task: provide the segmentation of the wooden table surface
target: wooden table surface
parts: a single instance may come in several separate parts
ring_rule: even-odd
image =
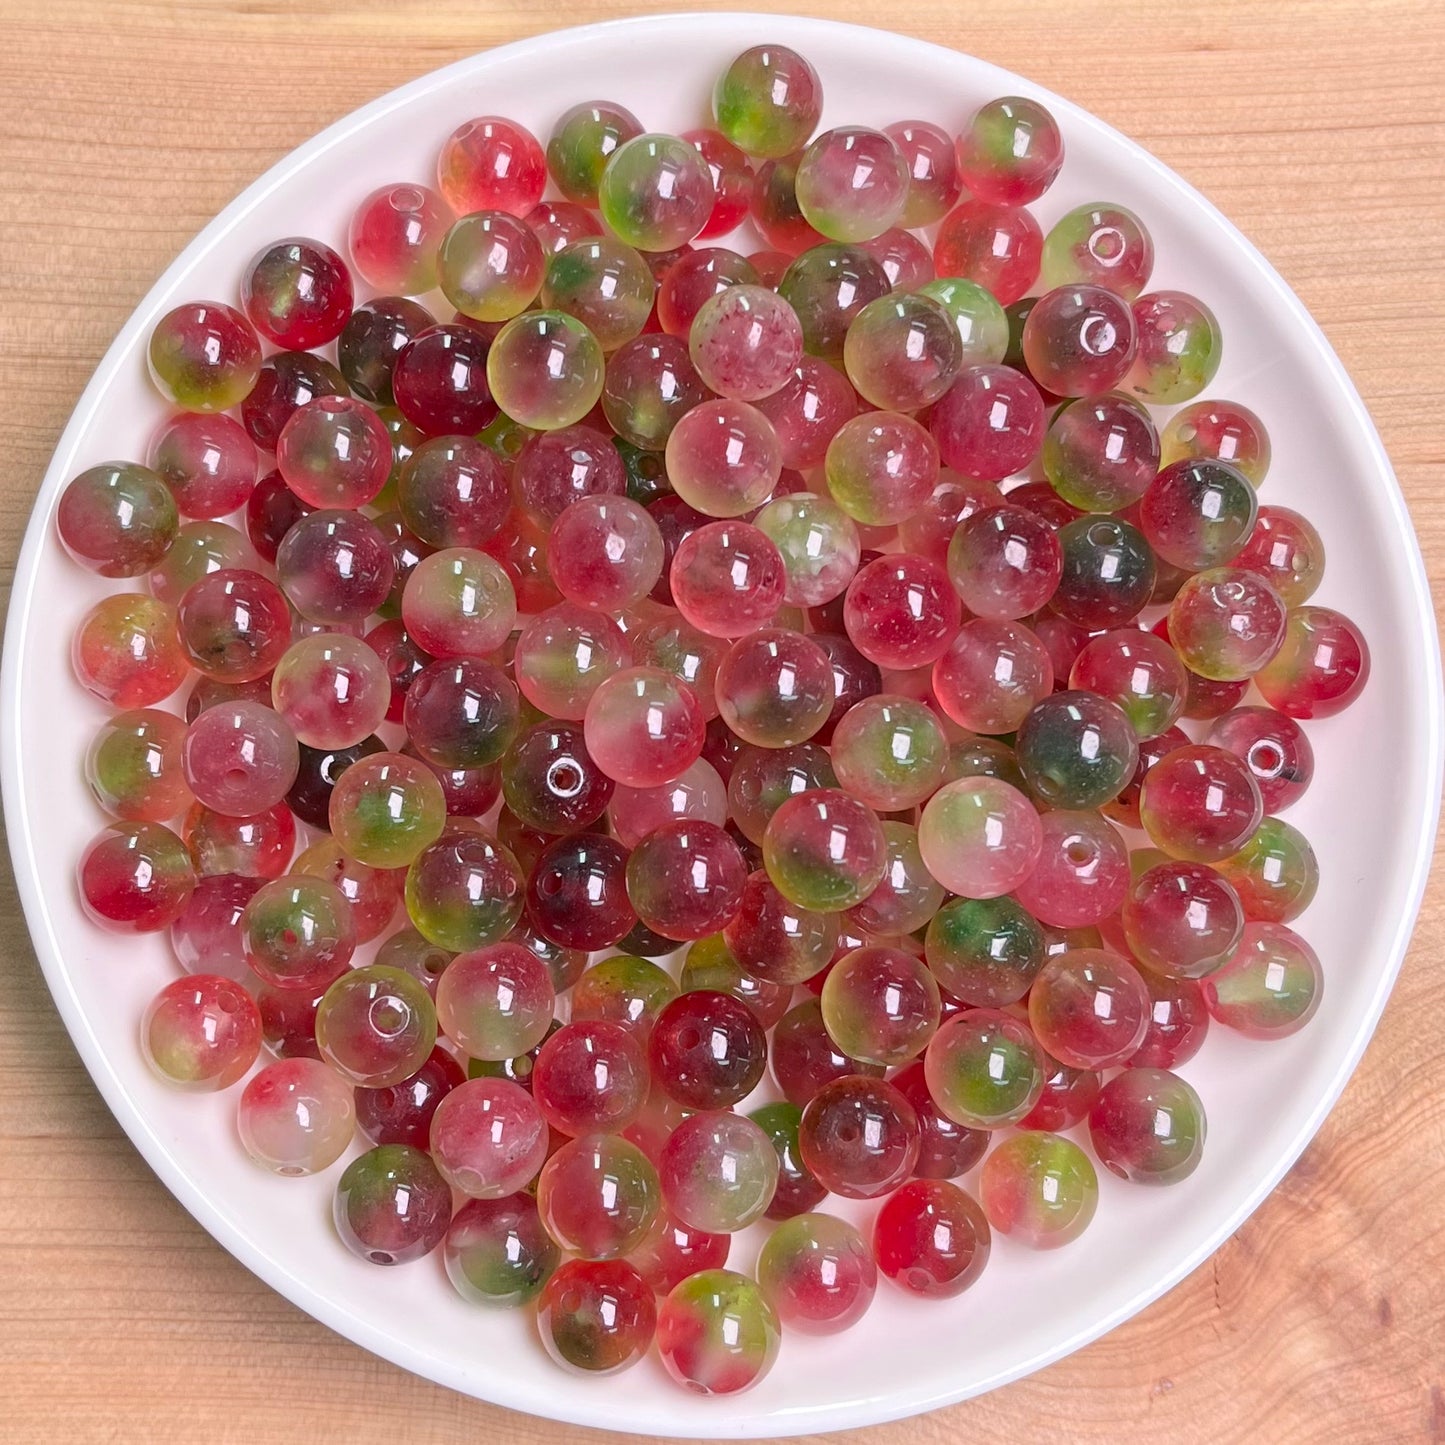
[[[892,27],[1011,67],[1083,104],[1143,143],[1200,188],[1263,249],[1319,320],[1371,408],[1414,514],[1437,595],[1445,597],[1445,452],[1437,391],[1445,317],[1445,7],[1433,0],[1258,0],[1187,5],[1171,0],[996,0],[982,5],[906,0],[886,10],[846,1],[792,7]],[[550,27],[549,10],[473,0],[0,0],[0,573],[7,595],[29,506],[59,432],[94,364],[162,267],[237,191],[296,144],[364,101],[455,58]],[[979,1437],[1076,1442],[1445,1440],[1445,1040],[1438,1021],[1445,971],[1445,876],[1438,871],[1399,983],[1361,1068],[1315,1142],[1280,1188],[1212,1261],[1144,1313],[1089,1348],[1023,1382],[921,1420],[856,1433],[858,1445]],[[311,1321],[222,1252],[152,1176],[95,1093],[50,1005],[6,870],[0,889],[0,1363],[0,1439],[294,1442],[310,1433],[327,1440],[601,1442],[602,1436],[496,1410],[400,1372]],[[564,18],[576,23],[655,8],[582,0]]]

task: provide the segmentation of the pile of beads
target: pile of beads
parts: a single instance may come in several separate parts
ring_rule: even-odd
[[[545,1351],[568,1370],[609,1374],[656,1348],[674,1379],[703,1394],[744,1390],[771,1368],[782,1334],[842,1331],[867,1313],[879,1279],[926,1299],[959,1295],[985,1268],[995,1234],[1026,1248],[1059,1248],[1087,1229],[1100,1197],[1094,1161],[1124,1180],[1169,1185],[1195,1170],[1206,1138],[1202,1100],[1179,1073],[1215,1024],[1264,1040],[1301,1029],[1321,1002],[1321,964],[1293,927],[1319,880],[1309,841],[1281,816],[1310,786],[1314,756],[1302,723],[1346,708],[1367,682],[1369,651],[1349,619],[1315,601],[1325,548],[1303,515],[1256,499],[1272,460],[1265,424],[1242,404],[1201,398],[1220,363],[1221,328],[1202,300],[1149,287],[1154,248],[1143,219],[1111,202],[1077,207],[1045,234],[1029,210],[1061,171],[1064,139],[1045,107],[1019,96],[984,103],[952,133],[924,120],[816,132],[823,87],[803,56],[766,44],[740,54],[717,80],[711,126],[668,136],[604,100],[568,109],[544,143],[505,117],[471,119],[444,141],[433,186],[403,180],[360,201],[342,254],[317,239],[279,239],[248,266],[235,300],[178,306],[152,332],[150,374],[174,408],[142,462],[101,462],[73,480],[58,504],[58,534],[79,565],[139,585],[95,605],[74,635],[75,673],[111,709],[84,762],[107,823],[79,860],[83,907],[101,927],[168,934],[182,974],[159,991],[139,1024],[149,1064],[177,1088],[239,1090],[238,1133],[251,1158],[280,1177],[333,1169],[336,1234],[362,1260],[396,1266],[435,1253],[460,1295],[487,1308],[532,1307]],[[728,1268],[733,1233],[767,1221],[754,1278]],[[828,1195],[872,1203],[868,1231],[821,1209]],[[718,242],[748,221],[766,247],[748,254]]]

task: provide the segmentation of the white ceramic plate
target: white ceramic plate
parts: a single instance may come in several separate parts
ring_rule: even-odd
[[[1141,149],[1073,105],[984,62],[902,36],[814,20],[744,15],[643,18],[559,33],[495,50],[423,78],[362,109],[294,152],[237,199],[186,248],[123,328],[83,395],[48,468],[21,555],[3,657],[3,784],[14,867],[40,962],[79,1052],[119,1121],[166,1184],[225,1248],[314,1317],[395,1363],[474,1396],[544,1416],[634,1432],[747,1437],[829,1430],[904,1416],[982,1392],[1057,1359],[1132,1315],[1204,1261],[1267,1195],[1315,1132],[1365,1048],[1404,953],[1427,874],[1440,790],[1441,702],[1433,611],[1412,527],[1377,435],[1340,364],[1300,303],[1248,242],[1198,194]],[[64,660],[76,620],[109,586],[70,563],[53,538],[53,515],[62,486],[83,467],[113,456],[139,457],[163,407],[145,380],[144,344],[157,317],[193,297],[231,298],[245,262],[268,239],[300,232],[341,245],[353,205],[378,183],[430,177],[440,141],[462,120],[486,112],[510,114],[543,135],[564,106],[600,94],[627,104],[654,130],[702,124],[714,76],[736,51],[764,40],[792,45],[814,61],[826,85],[825,125],[925,117],[956,129],[975,105],[999,93],[1036,95],[1056,113],[1069,151],[1060,180],[1035,208],[1043,226],[1086,200],[1120,201],[1145,217],[1157,243],[1156,285],[1185,287],[1207,299],[1223,324],[1226,358],[1211,393],[1247,401],[1270,427],[1275,457],[1264,498],[1303,508],[1322,531],[1331,560],[1320,599],[1360,622],[1374,652],[1373,680],[1355,708],[1310,729],[1320,765],[1314,789],[1289,815],[1317,845],[1324,880],[1300,927],[1319,949],[1328,981],[1322,1008],[1307,1030],[1279,1044],[1256,1044],[1218,1030],[1185,1072],[1206,1101],[1210,1138],[1201,1168],[1186,1184],[1161,1192],[1103,1177],[1099,1217],[1080,1244],[1037,1256],[1000,1238],[980,1283],[958,1300],[931,1305],[884,1287],[864,1324],[825,1343],[789,1337],[776,1370],[750,1395],[701,1401],[672,1387],[655,1361],[610,1380],[576,1380],[544,1359],[525,1318],[469,1308],[449,1289],[437,1258],[388,1272],[353,1259],[331,1235],[328,1204],[340,1164],[313,1181],[278,1181],[253,1167],[232,1139],[236,1092],[198,1098],[167,1091],[142,1066],[134,1026],[147,999],[176,971],[163,938],[117,939],[86,924],[74,897],[74,861],[103,821],[82,784],[80,760],[104,710],[73,681]],[[740,1240],[733,1259],[746,1268],[757,1244]]]

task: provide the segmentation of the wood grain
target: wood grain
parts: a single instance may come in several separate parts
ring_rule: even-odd
[[[845,0],[798,8],[892,26],[1028,73],[1133,135],[1207,193],[1267,253],[1320,321],[1369,404],[1405,487],[1437,590],[1445,563],[1445,447],[1432,394],[1445,327],[1445,9],[1433,0],[1239,0],[1194,7],[1141,0],[997,0],[987,6],[908,0],[887,10]],[[287,150],[358,104],[451,59],[550,27],[548,10],[466,0],[172,0],[0,0],[0,486],[0,577],[7,593],[31,497],[65,418],[109,340],[164,265],[218,208]],[[1438,872],[1400,982],[1362,1067],[1311,1149],[1276,1193],[1211,1262],[1141,1316],[1072,1358],[1005,1390],[924,1419],[854,1435],[872,1445],[972,1437],[1079,1442],[1445,1440],[1445,1038],[1436,1022],[1445,973],[1445,889]],[[0,888],[5,980],[0,996],[0,1439],[294,1441],[310,1435],[353,1442],[510,1440],[557,1445],[602,1437],[488,1408],[395,1370],[309,1320],[224,1254],[164,1191],[121,1134],[75,1057],[37,971],[8,873]],[[566,12],[574,22],[670,7],[588,0]]]

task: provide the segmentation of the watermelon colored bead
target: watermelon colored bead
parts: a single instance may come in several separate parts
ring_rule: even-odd
[[[1043,842],[1038,814],[1027,798],[1014,787],[991,777],[968,777],[951,782],[941,788],[925,803],[919,822],[919,847],[928,870],[950,891],[968,897],[996,897],[1013,891],[1033,871]]]
[[[341,634],[322,634],[298,640],[281,658],[273,674],[272,697],[277,714],[289,724],[298,742],[310,748],[347,748],[363,741],[385,720],[392,694],[384,666],[373,649],[361,640]]]
[[[1116,392],[1071,401],[1054,413],[1044,440],[1041,459],[1045,476],[1063,501],[1086,512],[1117,512],[1144,497],[1159,470],[1161,454],[1159,433],[1144,406]]]
[[[1288,508],[1267,505],[1259,508],[1253,531],[1233,560],[1233,565],[1261,576],[1274,587],[1287,606],[1298,607],[1314,595],[1323,577],[1326,560],[1323,542],[1313,525],[1302,515]]]
[[[634,1031],[623,1023],[600,1019],[575,1019],[548,1037],[538,1051],[530,1079],[533,1096],[550,1126],[571,1138],[593,1132],[620,1133],[637,1118],[647,1099],[649,1078],[646,1052]]]
[[[1151,1068],[1127,1068],[1103,1087],[1089,1114],[1089,1134],[1097,1158],[1112,1174],[1137,1183],[1160,1185],[1176,1183],[1192,1174],[1201,1160],[1206,1134],[1206,1117],[1199,1096],[1187,1082],[1168,1070]]]
[[[593,950],[618,944],[637,925],[636,915],[627,896],[626,881],[627,850],[610,837],[597,833],[580,833],[552,840],[542,851],[533,866],[526,888],[526,907],[530,921],[544,937],[563,946]]]
[[[1051,1058],[1077,1069],[1100,1070],[1128,1061],[1143,1040],[1150,1015],[1150,997],[1138,970],[1125,958],[1099,949],[1076,949],[1049,960],[1037,976],[1029,995],[1029,1021],[1038,1042]]]
[[[801,326],[804,348],[810,356],[836,362],[842,361],[847,330],[866,305],[889,294],[890,284],[882,266],[860,246],[831,242],[810,247],[791,261],[777,285],[778,294],[791,306]]]
[[[973,364],[965,366],[931,411],[928,424],[944,465],[967,479],[994,483],[1030,467],[1045,440],[1047,423],[1043,401],[1034,382],[1010,366]]]
[[[653,308],[657,284],[644,257],[634,248],[610,237],[594,236],[572,242],[547,259],[541,293],[543,307],[568,314],[587,326],[605,352],[613,352],[641,332]]]
[[[232,816],[260,814],[283,800],[295,780],[300,766],[297,739],[288,721],[273,710],[250,702],[219,703],[201,713],[189,727],[181,755],[187,782],[196,798],[209,809]]]
[[[349,1251],[366,1262],[384,1266],[404,1264],[421,1258],[435,1250],[445,1238],[452,1216],[452,1191],[426,1152],[400,1144],[375,1147],[353,1160],[338,1180],[333,1213],[337,1234]]]
[[[887,863],[883,879],[868,897],[849,911],[848,921],[872,935],[890,936],[913,932],[926,926],[937,912],[946,894],[944,887],[934,879],[923,862],[916,829],[912,825],[886,819],[882,824],[887,848]]]
[[[187,657],[177,637],[177,610],[163,603],[141,595],[120,592],[102,599],[83,618],[72,641],[72,665],[77,678],[88,691],[114,707],[125,708],[148,707],[171,695],[186,677]]]
[[[558,188],[569,201],[588,207],[597,206],[599,183],[608,160],[621,145],[642,133],[642,126],[629,110],[612,102],[596,101],[577,104],[565,111],[553,127],[546,148],[547,168]]]
[[[971,280],[987,290],[1006,308],[1026,294],[1039,277],[1043,234],[1032,213],[1020,206],[1003,206],[971,196],[948,213],[940,223],[934,246],[934,262],[938,276]]]
[[[406,421],[427,435],[475,433],[495,420],[499,411],[487,381],[488,348],[485,336],[469,324],[435,325],[415,335],[401,348],[392,371],[392,385],[395,402]]]
[[[974,1129],[994,1130],[1020,1121],[1033,1107],[1041,1094],[1046,1070],[1043,1053],[1028,1027],[1013,1015],[990,1009],[969,1009],[946,1020],[930,1042],[924,1060],[928,1088],[940,1111],[953,1122]]]
[[[713,93],[713,113],[722,134],[748,156],[771,158],[786,156],[801,149],[810,138],[821,114],[823,95],[821,82],[811,63],[795,51],[779,45],[758,45],[741,53],[718,78]]]
[[[1019,765],[1032,791],[1048,806],[1078,809],[1097,807],[1116,797],[1133,777],[1138,759],[1138,739],[1129,718],[1117,704],[1099,695],[1068,690],[1038,702],[1018,731],[1016,746]]]
[[[1192,403],[1174,414],[1164,427],[1161,438],[1162,461],[1166,464],[1189,459],[1207,459],[1224,461],[1238,468],[1256,488],[1261,486],[1269,469],[1272,452],[1268,431],[1256,413],[1238,403],[1220,400],[1205,400]]]
[[[1020,206],[1038,199],[1056,178],[1064,160],[1064,143],[1057,123],[1046,107],[1024,97],[1011,96],[994,99],[976,109],[957,140],[957,167],[964,186],[971,195],[996,203]]]
[[[932,709],[908,698],[882,694],[857,702],[835,726],[831,749],[832,762],[841,789],[881,812],[901,811],[925,802],[945,780],[948,752],[947,741]]]
[[[1017,899],[1044,925],[1068,928],[1090,926],[1113,914],[1124,900],[1129,880],[1128,849],[1112,824],[1094,812],[1051,808],[1042,816],[1042,840],[1038,862],[1030,875],[1016,890]]]
[[[741,400],[703,401],[680,419],[666,440],[666,469],[678,496],[708,517],[735,517],[754,510],[774,491],[782,468],[781,451],[773,426],[761,411]]]
[[[886,1200],[873,1225],[873,1252],[880,1272],[907,1293],[927,1298],[946,1298],[959,1295],[974,1283],[986,1265],[991,1247],[991,1232],[983,1210],[970,1194],[951,1182],[940,1179],[912,1179]]]
[[[767,874],[784,897],[801,908],[823,911],[840,911],[863,901],[881,881],[886,865],[886,841],[876,814],[867,805],[838,789],[818,789],[789,798],[773,815],[762,841]]]
[[[294,874],[265,883],[246,903],[241,920],[242,941],[247,962],[260,978],[277,987],[307,988],[325,986],[348,966],[356,945],[356,929],[351,905],[338,887],[322,878]]]
[[[1056,533],[1048,524],[1029,512],[1007,504],[977,511],[960,523],[948,548],[947,565],[952,584],[971,614],[996,620],[1016,620],[1040,610],[1053,594],[1062,572],[1062,554]]]
[[[809,1171],[830,1191],[854,1199],[876,1198],[889,1193],[912,1174],[921,1144],[918,1118],[910,1102],[889,1082],[860,1074],[850,1074],[824,1082],[804,1105],[799,1128],[800,1154]]]
[[[796,492],[774,498],[757,513],[752,524],[777,547],[785,570],[784,601],[796,607],[818,607],[842,595],[856,573],[861,550],[858,533],[852,517],[831,497],[808,492]]]
[[[1151,999],[1150,1021],[1143,1042],[1129,1061],[1129,1066],[1176,1069],[1197,1054],[1208,1035],[1210,1020],[1201,983],[1188,979],[1172,978],[1146,970],[1140,970]]]
[[[436,986],[436,1017],[441,1030],[472,1058],[503,1061],[525,1053],[543,1040],[552,1021],[555,993],[547,968],[531,951],[513,942],[500,942],[458,955],[445,969]]]
[[[714,767],[700,757],[672,781],[651,789],[615,788],[607,812],[612,833],[626,846],[634,849],[646,836],[665,824],[688,819],[722,826],[727,820],[727,790]]]
[[[332,834],[345,851],[360,862],[379,868],[403,868],[414,862],[418,856],[441,836],[447,820],[446,801],[441,785],[425,762],[396,753],[379,752],[359,760],[344,772],[329,796],[328,815]]]
[[[614,614],[641,601],[655,587],[664,566],[664,543],[656,522],[644,508],[626,497],[607,496],[578,498],[552,524],[547,543],[552,578],[567,601]]]
[[[253,681],[270,675],[292,640],[292,619],[286,596],[274,582],[251,569],[224,569],[201,576],[186,590],[174,611],[155,604],[157,636],[164,634],[168,647],[155,655],[154,666],[177,650],[180,665],[188,663],[211,681],[233,684]],[[150,660],[147,650],[132,642],[132,655]],[[128,597],[106,599],[110,602],[140,603],[145,600]]]
[[[1245,924],[1245,913],[1238,895],[1225,876],[1200,863],[1167,862],[1152,867],[1133,880],[1122,908],[1122,927],[1133,955],[1149,968],[1171,977],[1201,978],[1219,968],[1234,952]]]
[[[670,999],[656,1015],[648,1040],[649,1060],[655,1084],[685,1109],[724,1109],[742,1100],[758,1085],[767,1063],[767,1040],[762,1026],[744,1002],[725,994],[692,990]]]
[[[572,1020],[601,1020],[626,1025],[644,1046],[661,1011],[678,996],[678,986],[670,974],[656,964],[642,958],[622,954],[587,967],[573,988],[571,1002]]]
[[[920,293],[939,303],[954,321],[962,347],[964,366],[993,365],[1002,362],[1007,351],[1008,325],[1004,311],[991,292],[975,281],[960,277],[942,276],[928,281],[919,288]]]
[[[245,505],[257,481],[257,455],[255,445],[242,426],[229,416],[183,413],[167,420],[152,439],[148,453],[149,465],[169,487],[182,516],[212,520],[226,515]]]
[[[1098,1202],[1098,1180],[1093,1166],[1079,1145],[1057,1134],[1031,1131],[1003,1141],[989,1157],[980,1176],[980,1199],[992,1229],[1034,1249],[1055,1249],[1076,1240],[1092,1221]]]
[[[291,861],[296,839],[296,821],[289,808],[284,803],[250,817],[233,817],[212,811],[197,802],[189,811],[183,823],[184,840],[199,876],[232,874],[269,879],[279,877]]]
[[[503,116],[487,115],[464,122],[454,130],[443,145],[437,160],[438,187],[458,216],[494,208],[518,217],[525,216],[540,200],[547,176],[545,155],[537,139],[527,129]]]
[[[1362,632],[1354,622],[1339,611],[1315,605],[1290,608],[1286,619],[1283,638],[1272,658],[1253,677],[1266,703],[1294,719],[1331,717],[1349,706],[1364,688],[1370,674],[1370,653]]]
[[[291,238],[273,243],[253,258],[241,280],[242,304],[251,322],[265,338],[280,347],[297,350],[316,349],[336,339],[352,311],[353,289],[350,274],[342,258],[322,242],[301,238]]]
[[[749,876],[738,911],[725,927],[724,937],[732,954],[745,973],[764,982],[789,986],[806,980],[820,972],[831,960],[838,940],[838,924],[832,910],[812,909],[792,903],[775,885],[767,872],[759,869]]]
[[[998,1009],[1023,999],[1045,959],[1045,934],[1040,924],[1021,904],[1008,896],[986,899],[955,898],[946,903],[928,923],[924,946],[927,965],[941,988],[966,1005]]]
[[[786,157],[765,160],[756,170],[750,202],[750,217],[754,227],[774,251],[750,256],[761,281],[767,284],[776,278],[770,273],[786,270],[789,260],[805,250],[825,243],[825,238],[811,226],[803,216],[797,202],[794,182],[801,151]],[[759,265],[759,255],[778,258],[769,266]]]
[[[165,399],[187,411],[222,412],[238,406],[250,394],[260,372],[262,359],[259,341],[250,321],[237,310],[218,302],[202,301],[183,304],[164,315],[153,329],[146,352],[150,378]]]
[[[768,622],[782,604],[788,575],[779,549],[761,530],[744,522],[731,520],[704,524],[685,535],[676,547],[668,574],[674,603],[687,621],[709,636],[732,638],[742,637]]]
[[[720,931],[737,912],[748,873],[737,843],[720,825],[703,821],[685,819],[663,824],[637,844],[629,856],[626,872],[628,895],[640,921],[665,938],[686,942]]]
[[[1089,631],[1121,626],[1133,621],[1151,601],[1159,572],[1158,563],[1146,539],[1136,527],[1118,518],[1085,515],[1061,526],[1058,537],[1063,556],[1062,574],[1051,604],[1052,610],[1068,622]]]
[[[1158,761],[1145,776],[1140,793],[1140,817],[1152,841],[1173,857],[1204,863],[1216,862],[1237,851],[1248,841],[1264,816],[1260,788],[1245,762],[1221,748],[1199,745],[1174,750]]]
[[[107,462],[87,469],[72,480],[61,495],[56,514],[57,531],[69,554],[84,567],[106,577],[142,576],[159,565],[178,536],[180,525],[175,497],[163,478],[151,469],[132,462]]]
[[[660,134],[642,134],[624,142],[607,160],[598,188],[598,206],[607,225],[624,243],[646,252],[664,252],[686,244],[699,234],[710,218],[715,199],[711,173],[700,153],[683,138]]]
[[[514,656],[514,671],[522,694],[537,708],[555,718],[582,721],[589,699],[603,681],[632,664],[632,646],[613,620],[592,608],[565,603],[530,618],[519,635]]]
[[[697,236],[699,240],[730,234],[747,215],[754,172],[746,154],[719,131],[709,128],[698,128],[683,132],[682,138],[697,149],[707,165],[714,189],[715,199],[708,221]]]
[[[938,447],[927,430],[911,417],[891,412],[869,412],[843,423],[828,446],[825,462],[828,491],[834,502],[855,522],[868,526],[892,526],[915,512],[931,494],[940,474]]]
[[[1146,287],[1154,265],[1154,241],[1142,220],[1133,212],[1122,206],[1106,203],[1090,203],[1070,210],[1054,224],[1044,239],[1039,277],[1046,288],[1085,284],[1111,289],[1132,303]]]
[[[946,652],[933,665],[931,679],[934,698],[949,719],[972,732],[993,735],[1015,732],[1035,705],[1053,693],[1054,675],[1050,652],[1033,631],[1019,622],[976,617],[965,620]]]
[[[953,140],[943,129],[928,121],[908,120],[886,126],[884,133],[892,139],[903,157],[908,175],[905,203],[899,224],[912,228],[924,227],[936,223],[958,200],[962,189]]]
[[[305,503],[314,507],[355,509],[376,499],[391,474],[393,459],[392,439],[376,413],[365,402],[345,396],[323,395],[298,408],[284,426],[276,443],[277,465],[288,487]]]
[[[1323,976],[1319,960],[1312,947],[1293,930],[1278,922],[1250,921],[1232,957],[1203,983],[1205,1004],[1212,1020],[1252,1039],[1284,1038],[1304,1027],[1317,1011],[1322,998]]]
[[[162,822],[184,811],[194,800],[181,762],[187,727],[176,715],[154,709],[138,709],[114,715],[103,724],[88,748],[85,763],[85,778],[95,799],[109,814],[130,821]]]
[[[562,1248],[592,1260],[616,1259],[631,1252],[647,1236],[660,1207],[661,1193],[656,1169],[639,1148],[617,1135],[592,1134],[568,1141],[547,1159],[537,1182],[537,1201],[546,1229]]]
[[[471,1198],[498,1199],[511,1195],[531,1182],[546,1159],[548,1146],[547,1125],[531,1096],[522,1087],[505,1079],[475,1078],[460,1083],[443,1097],[433,1115],[428,1136],[432,1158],[442,1176],[455,1189]]]
[[[924,961],[913,954],[889,946],[875,945],[852,950],[829,969],[820,996],[824,1023],[830,1037],[841,1053],[864,1062],[892,1066],[902,1064],[921,1054],[939,1027],[940,1011],[938,984]]]
[[[1129,376],[1139,345],[1135,317],[1128,302],[1115,293],[1096,285],[1061,286],[1043,296],[1030,312],[1022,334],[1023,357],[1033,380],[1043,389],[1064,397],[1088,397],[1112,390]]]
[[[1019,1129],[1057,1131],[1074,1127],[1085,1119],[1102,1085],[1102,1076],[1096,1071],[1076,1069],[1045,1056],[1046,1076],[1043,1089],[1035,1106],[1017,1125]],[[1099,941],[1095,934],[1094,945]]]
[[[357,1088],[354,1092],[357,1123],[365,1137],[373,1144],[403,1144],[422,1149],[428,1148],[431,1121],[441,1101],[468,1076],[447,1049],[437,1046],[417,1070],[395,1085],[382,1088]],[[386,949],[378,953],[378,962],[385,962]]]
[[[374,190],[357,207],[348,226],[348,248],[355,271],[370,286],[383,293],[405,297],[423,295],[437,284],[436,252],[454,217],[451,207],[431,188],[409,182],[388,184]]]
[[[512,631],[517,615],[516,596],[511,581],[501,566],[488,555],[473,549],[455,548],[439,551],[423,558],[408,576],[402,596],[402,616],[408,633],[422,649],[437,658],[484,655],[499,647]]]
[[[337,1161],[352,1142],[357,1122],[352,1090],[331,1068],[311,1058],[291,1058],[266,1065],[247,1084],[239,1100],[237,1122],[242,1147],[257,1164],[281,1176],[294,1177],[318,1173]]]
[[[1217,871],[1237,892],[1247,920],[1278,923],[1290,923],[1313,902],[1319,881],[1319,865],[1313,849],[1303,834],[1284,820],[1266,816],[1242,849],[1215,864]]]
[[[437,1038],[437,1013],[427,989],[410,975],[398,969],[373,964],[346,971],[328,987],[316,1012],[315,1034],[320,1056],[347,1080],[360,1088],[383,1088],[396,1085],[417,1071],[430,1055]]]
[[[906,554],[881,556],[859,568],[844,597],[843,620],[848,639],[865,658],[884,669],[899,671],[930,665],[946,652],[962,618],[962,604],[943,564],[924,557]]]
[[[630,668],[609,676],[596,688],[587,704],[583,725],[587,750],[604,773],[616,782],[633,787],[656,787],[675,778],[701,755],[706,721],[691,689],[674,676],[654,668]]]
[[[1209,385],[1219,367],[1223,343],[1219,322],[1205,303],[1180,291],[1159,291],[1140,296],[1133,303],[1133,314],[1139,350],[1122,382],[1123,388],[1153,405],[1172,405],[1193,400]]]
[[[668,1213],[688,1228],[715,1234],[731,1234],[762,1218],[772,1201],[779,1174],[778,1157],[771,1139],[755,1121],[727,1110],[707,1110],[689,1115],[676,1126],[662,1149],[658,1165],[663,1197]]]
[[[604,353],[597,339],[583,323],[556,309],[526,312],[507,322],[491,344],[486,363],[487,383],[495,403],[512,420],[533,430],[546,431],[574,426],[588,414],[601,398],[605,369]]]
[[[703,383],[719,396],[742,401],[756,401],[774,393],[786,382],[803,357],[804,332],[798,316],[785,297],[766,287],[744,283],[723,288],[704,302],[695,315],[688,336],[690,357]]]
[[[864,307],[849,326],[842,354],[848,379],[864,399],[881,409],[910,413],[938,401],[954,383],[963,364],[963,345],[951,315],[937,300],[915,293],[883,296]]]
[[[542,1226],[534,1198],[521,1192],[499,1199],[470,1199],[452,1217],[443,1246],[446,1272],[458,1294],[467,1302],[494,1308],[514,1309],[535,1299],[561,1262],[561,1252]]]
[[[546,1281],[537,1300],[537,1318],[542,1344],[553,1361],[569,1372],[589,1376],[611,1375],[637,1364],[651,1345],[656,1325],[656,1305],[652,1289],[633,1265],[618,1259],[595,1260],[565,1260]]]
[[[1166,733],[1183,715],[1188,693],[1187,672],[1170,645],[1156,635],[1134,629],[1109,631],[1089,641],[1076,657],[1069,678],[1070,688],[1078,692],[1093,692],[1111,700],[1123,710],[1141,741]]]
[[[1279,594],[1267,580],[1251,571],[1224,566],[1199,572],[1184,582],[1171,605],[1168,617],[1168,638],[1188,669],[1216,682],[1242,682],[1261,673],[1284,650],[1291,616]],[[1331,669],[1341,665],[1334,648],[1325,649]],[[1298,716],[1315,715],[1305,711]]]
[[[227,874],[200,878],[183,910],[170,926],[169,941],[173,955],[187,973],[212,973],[241,982],[245,980],[249,967],[245,957],[241,926],[245,905],[260,886],[260,880]]]
[[[759,1285],[784,1328],[812,1335],[831,1335],[853,1326],[865,1315],[876,1290],[877,1270],[867,1244],[854,1226],[832,1215],[805,1212],[773,1228],[760,1254],[757,1267]]]
[[[240,1080],[255,1062],[261,1042],[261,1025],[255,1002],[239,983],[212,974],[197,974],[173,981],[157,993],[145,1010],[141,1024],[142,1051],[153,1072],[166,1083],[195,1092],[224,1090]]]
[[[1254,489],[1242,473],[1225,462],[1193,460],[1166,465],[1150,483],[1139,504],[1140,527],[1159,559],[1191,572],[1226,565],[1240,553],[1256,524],[1257,503]]]
[[[859,126],[846,126],[823,132],[806,147],[799,161],[794,184],[799,206],[805,219],[822,234],[837,242],[862,242],[878,236],[901,220],[909,194],[909,168],[897,144],[886,133]]]

